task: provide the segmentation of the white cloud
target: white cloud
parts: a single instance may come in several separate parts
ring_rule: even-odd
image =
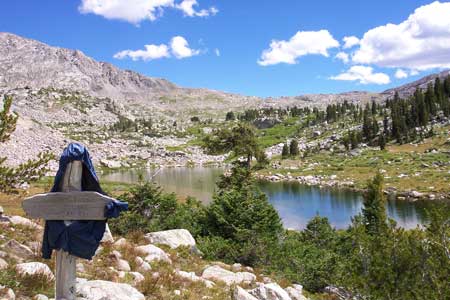
[[[219,56],[217,57],[221,56],[220,50],[217,48],[214,50],[216,56]]]
[[[200,50],[191,49],[187,41],[184,37],[180,36],[177,36],[173,37],[170,44],[172,52],[175,57],[179,59],[185,58],[193,56],[200,54]]]
[[[411,70],[409,75],[411,76],[415,76],[419,74],[419,71],[417,70]]]
[[[354,36],[347,36],[343,38],[344,45],[343,47],[344,49],[348,49],[353,47],[359,44],[360,42],[359,38],[358,38]]]
[[[441,3],[436,1],[430,4],[419,7],[406,20],[399,24],[389,24],[374,28],[365,33],[360,42],[360,47],[355,53],[352,58],[353,62],[358,63],[374,64],[381,67],[402,68],[414,70],[427,70],[437,68],[446,68],[450,67],[450,2]]]
[[[154,21],[163,14],[164,9],[171,8],[181,10],[186,16],[195,17],[204,17],[217,14],[218,10],[214,7],[207,9],[202,9],[197,11],[192,7],[198,5],[197,0],[184,0],[176,5],[175,0],[81,0],[81,3],[79,7],[79,12],[86,14],[90,13],[102,16],[108,19],[114,19],[126,21],[137,25],[144,20]]]
[[[348,63],[349,61],[349,55],[346,53],[344,52],[340,52],[336,54],[335,58],[339,59],[345,63]]]
[[[263,66],[272,65],[282,63],[293,64],[297,63],[297,58],[309,54],[317,54],[329,57],[328,49],[339,47],[339,42],[333,38],[333,36],[326,30],[322,30],[318,31],[298,31],[289,41],[281,40],[282,41],[272,40],[269,49],[264,50],[258,63]]]
[[[383,73],[373,73],[373,68],[368,66],[364,66],[356,65],[358,66],[353,66],[345,72],[340,74],[336,76],[329,78],[334,80],[353,81],[357,81],[362,84],[386,84],[390,83],[390,79],[388,75]]]
[[[160,45],[145,45],[145,50],[124,50],[119,52],[114,55],[114,58],[119,59],[123,59],[127,57],[131,58],[134,62],[140,59],[146,61],[158,59],[170,57],[169,49],[167,45],[162,44]]]
[[[218,13],[218,12],[217,8],[213,7],[208,8],[210,9],[202,9],[198,11],[196,11],[193,7],[198,5],[197,1],[195,0],[183,0],[181,3],[176,5],[175,7],[183,12],[185,16],[194,17],[196,16],[201,17],[206,17],[211,15],[213,16]]]
[[[165,44],[155,45],[145,45],[145,50],[124,50],[119,52],[114,55],[114,58],[119,59],[130,58],[135,61],[140,60],[148,61],[153,60],[164,58],[170,58],[172,53],[175,58],[181,59],[186,58],[200,54],[200,50],[191,49],[187,41],[184,37],[180,36],[174,36],[170,42],[170,46]]]
[[[400,69],[397,69],[394,76],[398,79],[403,79],[408,77],[408,72],[407,74],[404,70]]]

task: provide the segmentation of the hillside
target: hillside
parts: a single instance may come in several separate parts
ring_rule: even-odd
[[[242,111],[246,109],[295,106],[302,107],[316,106],[323,109],[329,104],[347,102],[355,104],[380,101],[393,94],[395,89],[386,91],[381,94],[357,91],[338,94],[319,94],[265,99],[204,89],[183,88],[163,79],[147,77],[132,71],[120,69],[109,63],[98,62],[79,51],[49,46],[41,42],[25,38],[9,33],[0,33],[0,97],[2,102],[3,94],[14,97],[13,108],[20,116],[17,128],[10,141],[1,146],[0,151],[9,158],[8,164],[15,165],[35,156],[44,149],[58,154],[67,142],[74,140],[82,142],[89,146],[97,163],[110,167],[129,166],[144,164],[183,166],[190,164],[219,164],[225,157],[207,156],[192,140],[218,125],[214,122],[222,121],[228,111]],[[421,80],[396,89],[403,93],[407,93],[433,79],[432,75]]]

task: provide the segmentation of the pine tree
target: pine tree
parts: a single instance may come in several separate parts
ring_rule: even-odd
[[[298,143],[296,139],[293,139],[290,144],[289,151],[291,156],[295,157],[299,155],[299,150]]]
[[[427,90],[425,94],[425,102],[427,109],[427,111],[432,115],[430,116],[435,116],[436,114],[436,101],[435,92],[431,83],[429,83],[427,87]]]
[[[236,118],[234,112],[230,111],[231,112],[227,112],[226,117],[226,121],[234,121]]]
[[[282,158],[285,159],[289,157],[290,150],[289,147],[287,143],[286,142],[283,146],[282,151]]]
[[[442,85],[439,77],[438,76],[435,80],[434,86],[434,90],[436,101],[441,105],[444,98],[444,86]]]
[[[380,235],[386,230],[387,226],[387,220],[385,208],[385,204],[386,200],[383,191],[383,176],[379,173],[372,179],[368,182],[367,191],[364,196],[363,207],[362,211],[365,228],[367,233],[371,235]]]
[[[444,81],[444,92],[447,98],[450,98],[450,75],[448,75]]]
[[[380,149],[381,150],[385,150],[386,144],[386,139],[384,135],[385,134],[380,134],[378,141]]]

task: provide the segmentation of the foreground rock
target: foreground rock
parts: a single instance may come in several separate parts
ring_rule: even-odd
[[[162,261],[166,262],[170,264],[172,263],[167,253],[165,252],[160,248],[150,244],[148,245],[140,246],[136,247],[136,250],[146,255],[144,259],[148,262],[158,261]]]
[[[196,241],[188,230],[182,229],[175,229],[173,230],[162,231],[149,233],[145,235],[146,240],[153,244],[159,244],[166,245],[174,249],[175,249],[181,246],[186,246],[192,248],[196,246]]]
[[[259,300],[256,298],[245,290],[239,286],[236,286],[236,288],[233,295],[234,299],[235,300]]]
[[[107,281],[97,280],[92,281],[78,280],[76,287],[77,297],[78,300],[145,300],[144,295],[138,291],[138,290],[127,284],[117,283]]]
[[[188,272],[177,270],[174,272],[180,277],[184,279],[186,279],[193,282],[202,282],[206,287],[211,288],[215,285],[212,281],[204,279],[204,278],[198,276],[193,272]]]
[[[32,228],[40,230],[44,229],[41,226],[26,218],[19,216],[10,216],[12,217],[8,217],[10,223],[14,225],[20,225],[25,227]]]
[[[28,259],[33,257],[34,255],[33,251],[28,247],[19,243],[16,240],[12,239],[6,243],[1,247],[8,255],[19,260],[19,261],[23,261],[23,259]]]
[[[12,289],[8,288],[5,286],[0,285],[0,299],[3,300],[14,300],[16,299],[14,291]]]
[[[16,265],[16,272],[22,276],[43,276],[47,277],[48,280],[53,281],[55,278],[52,272],[48,266],[46,264],[38,262],[31,262],[27,263],[24,263]]]
[[[300,285],[293,285],[292,287],[288,287],[285,289],[287,293],[288,293],[292,300],[307,300],[307,299],[302,293],[303,287]]]
[[[222,268],[218,266],[211,266],[206,268],[203,272],[202,277],[205,279],[216,281],[221,281],[229,285],[254,282],[256,280],[256,276],[254,274],[247,272],[239,272],[235,273]]]
[[[279,286],[278,284],[274,283],[271,283],[267,284],[262,284],[257,288],[253,290],[250,291],[250,294],[256,297],[257,299],[262,300],[292,300],[288,293]]]

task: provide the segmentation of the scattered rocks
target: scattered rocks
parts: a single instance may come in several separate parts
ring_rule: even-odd
[[[8,255],[18,259],[20,260],[32,258],[34,255],[33,251],[28,247],[19,243],[16,240],[12,239],[3,245],[2,248]]]
[[[47,296],[40,294],[36,295],[33,297],[33,300],[49,300],[49,298]]]
[[[145,273],[152,270],[152,269],[149,263],[143,260],[141,257],[137,256],[135,259],[135,263],[139,272]]]
[[[222,268],[218,266],[209,266],[203,271],[202,276],[205,279],[216,281],[222,281],[228,285],[254,282],[256,280],[256,276],[254,274],[247,272],[239,272],[235,273]]]
[[[2,285],[0,285],[0,299],[3,300],[15,300],[16,298],[15,294],[13,290]]]
[[[16,268],[17,273],[23,276],[27,275],[30,276],[37,276],[41,275],[46,276],[48,280],[53,281],[55,278],[52,272],[48,266],[46,264],[38,262],[29,262],[27,263],[18,264],[17,263]]]
[[[177,248],[181,246],[196,247],[196,241],[188,230],[184,229],[175,229],[173,230],[162,231],[149,233],[145,235],[146,240],[154,244],[161,244],[169,246],[173,249]]]
[[[174,272],[180,277],[187,280],[195,282],[200,282],[204,283],[206,287],[211,288],[215,285],[214,282],[210,281],[198,276],[193,272],[188,272],[177,270]]]
[[[4,259],[0,258],[0,270],[2,270],[7,269],[9,265]]]
[[[267,284],[262,284],[258,287],[257,288],[250,291],[249,293],[257,298],[257,299],[262,300],[292,300],[287,292],[281,288],[278,284],[274,283],[271,283]]]
[[[106,300],[104,299],[113,300],[145,300],[144,295],[130,285],[121,283],[117,283],[106,281],[98,280],[88,281],[82,280],[78,280],[76,287],[76,292],[79,300]]]
[[[141,282],[145,280],[145,278],[141,273],[137,272],[129,272],[129,273],[133,278],[133,285],[135,286],[139,284]]]
[[[307,299],[302,293],[302,289],[304,288],[300,285],[293,285],[292,287],[288,287],[285,289],[287,293],[288,293],[292,300],[307,300]]]
[[[105,232],[101,241],[101,243],[114,243],[114,239],[110,230],[108,224],[107,225],[106,223]]]
[[[112,252],[110,256],[114,263],[115,263],[115,268],[116,266],[117,270],[127,272],[131,271],[130,265],[129,264],[126,260],[122,259],[122,255],[116,250],[112,251]]]
[[[115,242],[114,243],[114,247],[118,248],[126,246],[128,244],[126,239],[125,238],[121,238],[119,239]]]
[[[259,300],[256,298],[248,292],[239,286],[236,286],[235,290],[234,291],[234,295],[233,293],[234,300]]]
[[[40,230],[44,229],[40,225],[35,223],[28,219],[20,216],[10,216],[12,217],[8,217],[10,223],[11,223],[14,225],[20,225],[25,227],[34,228]]]
[[[146,255],[144,259],[148,262],[157,261],[163,261],[168,263],[171,264],[172,262],[167,253],[162,250],[162,249],[151,244],[147,245],[141,246],[136,247],[136,250]]]

